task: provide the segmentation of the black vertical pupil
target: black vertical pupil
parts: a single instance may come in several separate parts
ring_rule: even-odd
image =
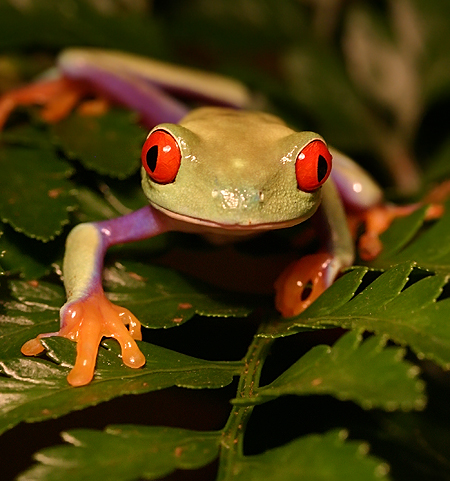
[[[320,182],[324,179],[327,174],[328,170],[328,164],[325,158],[321,155],[319,155],[317,170],[318,181]]]
[[[146,159],[147,165],[152,172],[154,172],[156,168],[157,161],[158,155],[158,146],[154,145],[147,151],[146,155]]]

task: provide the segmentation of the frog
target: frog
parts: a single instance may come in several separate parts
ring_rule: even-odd
[[[120,52],[91,49],[70,49],[60,54],[57,73],[0,97],[0,125],[4,124],[11,111],[19,104],[44,103],[43,118],[52,123],[67,115],[89,91],[101,96],[101,103],[120,103],[139,112],[142,124],[151,129],[142,147],[141,162],[142,187],[149,205],[117,218],[79,224],[68,235],[63,263],[63,278],[67,299],[60,312],[60,328],[57,332],[43,333],[23,345],[21,351],[25,356],[36,356],[45,350],[40,340],[46,337],[61,336],[77,342],[76,361],[66,378],[71,386],[83,386],[93,381],[99,346],[104,337],[116,339],[120,343],[122,360],[127,367],[138,369],[147,362],[137,343],[142,338],[140,321],[126,308],[113,304],[105,295],[102,285],[103,260],[107,249],[113,245],[137,241],[172,231],[201,235],[213,242],[235,242],[272,230],[289,228],[320,215],[324,234],[321,251],[303,257],[288,267],[275,284],[275,306],[285,318],[300,314],[331,285],[343,269],[352,265],[355,257],[355,237],[347,222],[346,207],[365,213],[382,208],[383,192],[369,174],[350,158],[329,146],[319,134],[308,131],[296,131],[276,115],[252,109],[252,93],[238,81],[224,76],[173,65]],[[379,228],[373,221],[366,234],[365,249],[372,258],[380,251]],[[195,97],[208,104],[190,109],[174,97],[173,93]]]

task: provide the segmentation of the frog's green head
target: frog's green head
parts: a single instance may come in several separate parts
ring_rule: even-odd
[[[310,217],[318,207],[321,198],[320,187],[328,176],[331,169],[331,156],[321,136],[310,132],[295,132],[276,117],[262,113],[236,111],[222,108],[208,107],[192,111],[178,124],[161,124],[151,131],[144,145],[142,153],[143,169],[143,189],[151,204],[168,215],[191,223],[228,229],[272,229],[296,224]]]

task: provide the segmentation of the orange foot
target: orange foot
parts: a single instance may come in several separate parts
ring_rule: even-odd
[[[358,247],[359,254],[362,259],[366,261],[372,260],[382,251],[382,244],[379,235],[387,229],[395,218],[409,215],[423,205],[422,203],[415,204],[403,206],[387,205],[382,205],[371,208],[361,214],[357,214],[357,218],[365,223],[365,233],[360,237]],[[425,220],[431,220],[436,219],[442,216],[444,209],[442,205],[436,204],[430,204],[426,212]]]
[[[55,79],[40,81],[6,93],[0,97],[0,130],[2,129],[12,111],[19,106],[32,105],[39,105],[43,106],[41,113],[42,118],[47,122],[52,123],[57,122],[64,118],[75,108],[78,103],[90,93],[91,89],[86,85],[79,81],[71,80],[65,77],[61,77]],[[106,100],[102,99],[90,102],[85,106],[82,105],[82,113],[89,115],[104,113],[107,105]]]
[[[141,339],[140,323],[130,311],[112,303],[105,297],[103,292],[99,292],[88,297],[88,298],[70,303],[63,311],[62,328],[55,334],[72,340],[77,341],[77,353],[75,365],[67,377],[68,382],[73,386],[80,386],[88,384],[93,378],[96,360],[100,343],[103,337],[115,338],[120,343],[122,351],[122,358],[125,365],[134,368],[142,367],[145,363],[145,358],[134,340]],[[48,337],[47,333],[27,342],[22,346],[21,351],[24,355],[29,356],[37,355],[45,349],[39,340],[43,337]],[[129,330],[125,327],[126,323],[130,326]]]
[[[317,254],[308,255],[293,263],[284,270],[275,283],[276,296],[275,297],[275,304],[278,311],[285,317],[289,317],[299,314],[307,308],[329,285],[329,280],[327,275],[331,267],[333,257],[328,253],[315,253]]]

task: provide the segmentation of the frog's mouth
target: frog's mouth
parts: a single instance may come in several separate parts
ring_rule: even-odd
[[[174,228],[179,231],[192,233],[209,234],[207,233],[224,235],[236,237],[250,235],[255,235],[267,231],[278,229],[288,228],[303,222],[313,215],[314,211],[307,214],[307,215],[277,222],[254,223],[250,220],[246,223],[221,223],[214,221],[202,219],[178,213],[173,212],[152,202],[150,205],[169,218],[171,222],[175,223]]]

